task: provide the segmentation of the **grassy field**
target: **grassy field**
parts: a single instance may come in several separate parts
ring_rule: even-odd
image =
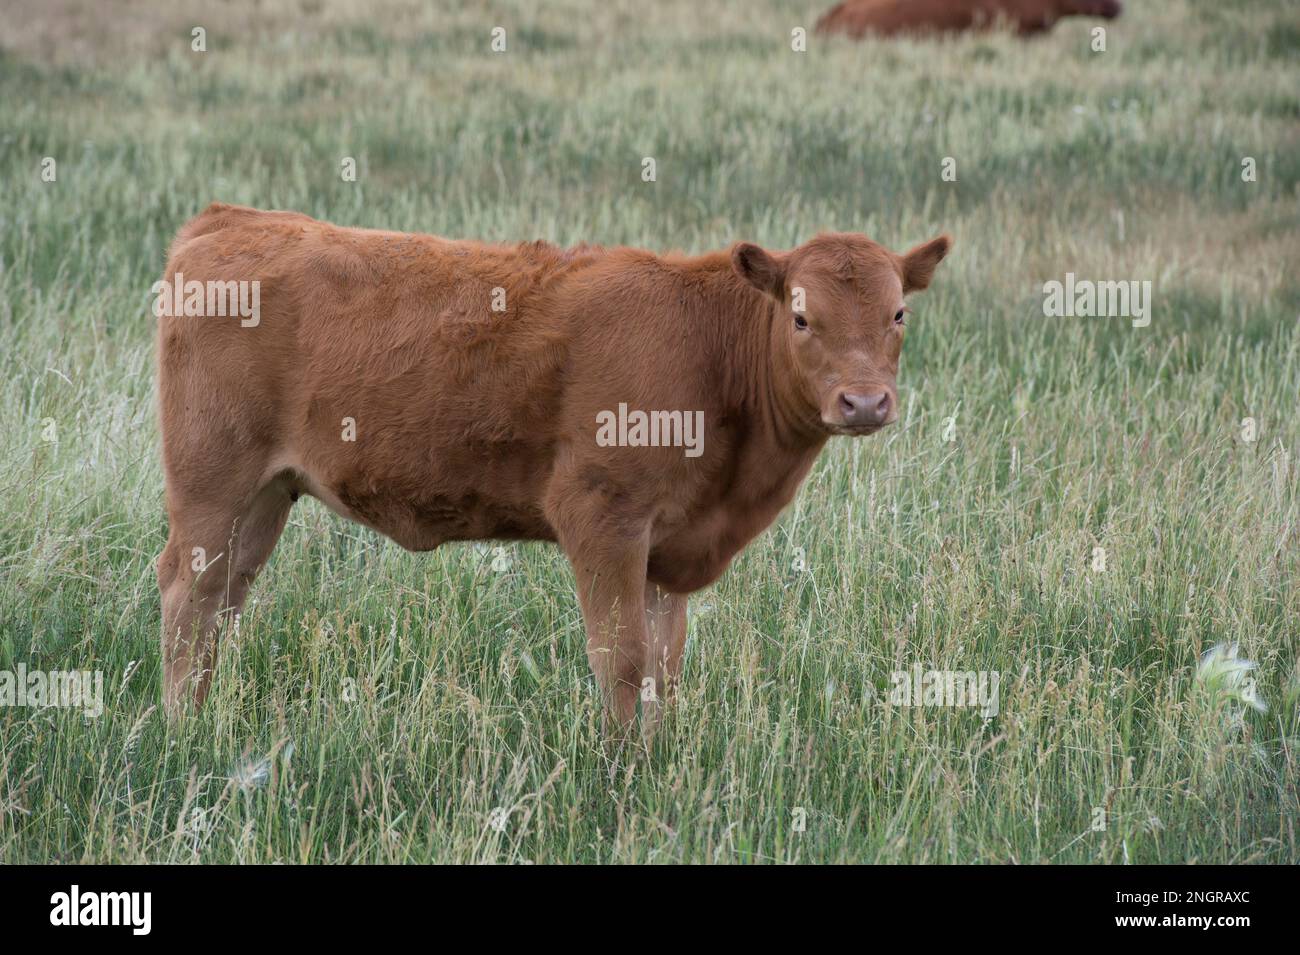
[[[1094,53],[1087,20],[1066,21],[1041,41],[991,35],[946,42],[790,42],[822,9],[806,3],[591,2],[474,4],[327,0],[161,4],[17,0],[0,32],[0,667],[103,672],[105,710],[0,706],[0,862],[1296,862],[1300,725],[1297,426],[1300,403],[1300,16],[1286,0],[1134,2]],[[862,231],[897,249],[947,229],[957,242],[930,292],[916,298],[900,378],[903,420],[876,439],[832,441],[794,506],[692,605],[682,703],[649,753],[604,748],[571,573],[552,546],[454,546],[415,556],[309,502],[300,506],[222,656],[213,696],[199,719],[170,734],[160,713],[159,602],[152,564],[166,537],[153,388],[149,295],[174,230],[213,199],[306,212],[335,222],[495,240],[590,241],[703,251],[746,238],[784,249],[826,228]],[[1154,283],[1150,327],[1119,318],[1044,318],[1042,283],[1066,274]],[[999,672],[1000,712],[890,705],[890,673],[914,667]],[[1232,643],[1254,662],[1261,712],[1223,680],[1197,679],[1199,655]],[[191,51],[192,27],[206,28],[207,52]],[[507,51],[491,52],[492,27],[506,28]],[[642,158],[656,158],[657,182],[642,182]]]

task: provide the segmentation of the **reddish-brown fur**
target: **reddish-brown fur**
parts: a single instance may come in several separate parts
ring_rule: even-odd
[[[1062,17],[1077,15],[1113,18],[1119,15],[1122,8],[1118,0],[844,0],[821,17],[814,30],[819,33],[845,33],[854,38],[860,38],[868,33],[884,36],[991,29],[1000,21],[1007,21],[1023,36],[1047,31]]]
[[[546,244],[497,245],[334,226],[302,215],[215,204],[180,229],[163,279],[260,281],[261,323],[243,328],[238,318],[161,316],[158,334],[159,395],[170,534],[157,568],[163,599],[164,703],[173,716],[208,692],[219,620],[237,611],[285,525],[291,504],[303,493],[417,551],[456,539],[556,540],[572,563],[587,629],[589,657],[611,713],[622,727],[633,721],[644,680],[654,681],[643,714],[650,728],[677,678],[686,630],[686,595],[709,584],[789,502],[830,434],[868,434],[896,418],[895,376],[903,334],[898,311],[905,291],[924,288],[950,245],[946,235],[899,256],[857,234],[825,234],[785,254],[746,244],[696,257],[584,246],[565,251]],[[703,411],[704,453],[688,458],[680,447],[598,446],[596,415],[622,403],[635,410]],[[796,289],[803,289],[806,313],[797,319],[790,308]],[[493,311],[494,289],[504,289],[505,311]],[[194,548],[204,548],[207,567],[195,571]],[[344,441],[345,418],[355,421],[355,441]]]

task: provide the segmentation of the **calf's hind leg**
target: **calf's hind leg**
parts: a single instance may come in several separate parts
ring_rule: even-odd
[[[162,600],[163,709],[173,722],[185,712],[191,699],[196,712],[206,699],[216,661],[219,628],[240,611],[252,581],[270,555],[284,527],[293,499],[288,478],[277,478],[249,493],[211,493],[199,497],[168,485],[170,529],[168,540],[156,568]]]

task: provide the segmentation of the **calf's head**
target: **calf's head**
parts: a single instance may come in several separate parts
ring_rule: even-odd
[[[797,416],[830,434],[860,435],[871,433],[898,419],[896,378],[906,325],[905,295],[928,287],[936,267],[948,251],[952,240],[944,234],[899,256],[860,234],[823,234],[787,253],[773,253],[745,242],[732,249],[732,265],[740,277],[772,299],[774,375]]]

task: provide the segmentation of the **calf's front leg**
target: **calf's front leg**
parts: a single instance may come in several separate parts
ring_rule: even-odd
[[[628,738],[636,716],[636,709],[646,664],[647,635],[645,597],[645,580],[649,534],[635,540],[595,545],[566,547],[574,571],[586,629],[588,658],[604,700],[607,735]]]
[[[645,606],[647,630],[646,652],[642,672],[642,711],[643,733],[647,741],[653,738],[666,705],[672,702],[680,676],[681,661],[687,633],[687,595],[668,592],[653,582],[645,582]]]

